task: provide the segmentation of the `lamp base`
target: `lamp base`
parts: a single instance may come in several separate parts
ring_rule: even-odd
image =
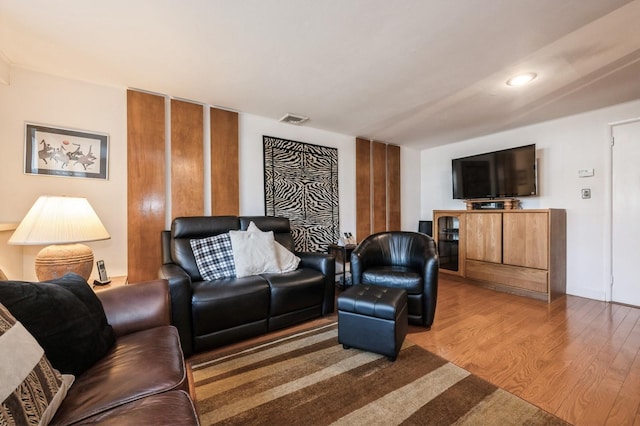
[[[70,272],[73,272],[88,280],[92,271],[94,258],[92,249],[85,245],[77,244],[50,245],[44,248],[39,252],[35,259],[35,269],[37,278],[41,281],[45,281],[61,277]]]

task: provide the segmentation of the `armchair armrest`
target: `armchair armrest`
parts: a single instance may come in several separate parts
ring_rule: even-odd
[[[108,289],[96,294],[102,303],[108,322],[112,327],[116,336],[120,336],[143,330],[166,325],[170,325],[170,301],[168,284],[166,280],[154,280]]]
[[[368,239],[363,241],[352,251],[350,259],[352,281],[353,285],[361,284],[362,274],[370,265],[381,265],[385,263],[379,246],[373,243]]]
[[[438,288],[439,262],[437,251],[434,242],[433,246],[429,248],[428,258],[423,267],[423,271],[424,293],[431,296],[424,299],[423,310],[423,324],[429,328],[434,321],[437,298]]]

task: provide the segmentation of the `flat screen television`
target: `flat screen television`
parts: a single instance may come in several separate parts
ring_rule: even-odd
[[[536,169],[536,153],[535,144],[460,158],[452,160],[453,199],[487,199],[529,196],[537,194]]]

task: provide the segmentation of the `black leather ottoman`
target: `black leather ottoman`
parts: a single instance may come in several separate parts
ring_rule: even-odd
[[[405,289],[391,288],[374,285],[359,284],[347,289],[338,297],[338,339],[345,349],[352,347],[388,356],[391,361],[395,361],[403,343],[408,328],[407,307],[407,295]]]

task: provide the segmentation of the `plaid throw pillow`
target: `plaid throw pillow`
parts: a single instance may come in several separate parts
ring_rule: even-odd
[[[201,275],[204,280],[212,280],[224,278],[231,278],[236,276],[235,265],[230,237],[228,233],[226,233],[201,239],[193,239],[189,241],[194,255],[197,266]]]

